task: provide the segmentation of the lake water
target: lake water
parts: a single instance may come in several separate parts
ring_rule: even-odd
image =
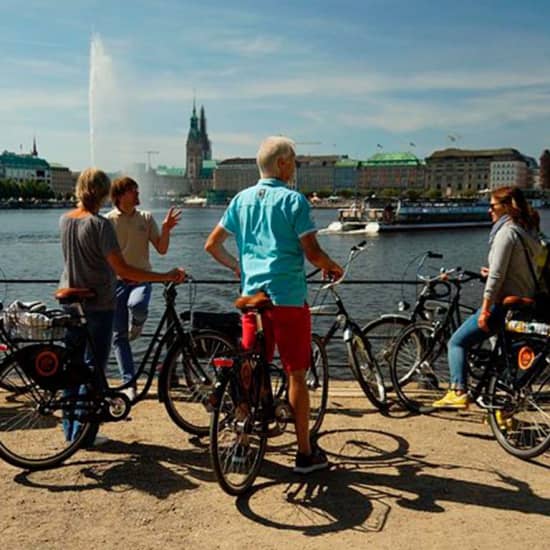
[[[414,303],[415,285],[383,284],[375,281],[415,280],[415,258],[428,250],[444,254],[443,260],[432,260],[424,266],[423,272],[433,274],[441,267],[461,267],[477,271],[481,265],[486,265],[488,228],[477,229],[400,232],[367,237],[368,247],[354,262],[348,280],[369,280],[374,284],[353,284],[340,286],[341,294],[351,314],[361,324],[383,313],[395,311],[397,301],[403,298]],[[62,270],[62,258],[58,227],[61,210],[0,210],[0,279],[23,280],[57,280]],[[215,262],[203,249],[206,237],[221,217],[222,209],[186,209],[179,224],[172,233],[168,254],[162,257],[152,251],[151,256],[154,269],[163,271],[175,266],[182,266],[199,281],[230,281],[233,275]],[[213,311],[230,311],[239,286],[235,284],[199,284],[195,286],[194,308]],[[30,300],[41,299],[53,307],[57,304],[52,298],[56,283],[24,284],[0,282],[0,301],[8,304],[15,299]],[[318,235],[322,247],[337,261],[343,263],[351,246],[364,238],[357,235],[326,235]],[[469,283],[463,293],[466,302],[476,306],[479,302],[482,286],[478,283]],[[320,229],[336,219],[336,210],[314,210],[314,217]],[[148,327],[152,327],[163,306],[158,286],[153,296]],[[190,298],[189,285],[182,285],[178,298],[178,309],[182,310],[188,307]],[[550,210],[541,212],[542,229],[550,235]],[[315,318],[314,330],[322,333],[326,328],[329,318]],[[161,223],[166,210],[152,210],[157,222]],[[312,285],[310,302],[320,299],[314,291],[318,286]],[[340,362],[343,358],[341,346],[337,346]],[[228,245],[234,250],[234,242],[231,238]]]
[[[414,279],[415,266],[406,266],[426,249],[444,254],[444,260],[432,260],[423,271],[434,273],[440,266],[453,267],[459,266],[476,271],[486,263],[488,229],[477,229],[399,232],[368,237],[368,248],[353,264],[349,278],[373,281],[386,280]],[[62,210],[0,210],[0,266],[6,279],[57,279],[62,269],[62,257],[59,238],[58,223]],[[185,209],[180,223],[172,233],[170,248],[166,256],[151,253],[153,267],[158,270],[166,270],[176,265],[183,266],[198,280],[230,280],[233,274],[217,264],[202,248],[208,234],[220,218],[222,209]],[[343,296],[356,317],[363,321],[395,309],[395,304],[401,297],[401,286],[386,284],[342,285]],[[196,306],[213,310],[230,308],[231,301],[238,291],[237,285],[197,285]],[[26,285],[13,283],[0,283],[0,300],[7,304],[14,299],[41,299],[53,303],[51,298],[55,284]],[[360,235],[319,235],[319,240],[324,249],[337,261],[344,262],[350,246],[362,239]],[[313,210],[318,228],[325,227],[336,218],[336,210]],[[479,298],[480,284],[473,284],[465,291],[474,302]],[[543,231],[550,232],[550,212],[542,210],[541,214]],[[160,225],[165,210],[154,210],[153,214]],[[406,286],[404,290],[409,300],[414,298],[414,287]],[[160,304],[158,298],[153,305],[153,312]],[[182,294],[182,307],[187,297]],[[234,248],[233,241],[229,240],[229,246]]]

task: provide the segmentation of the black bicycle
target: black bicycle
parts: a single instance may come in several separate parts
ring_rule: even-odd
[[[365,395],[374,406],[382,411],[387,409],[386,391],[383,376],[376,357],[372,351],[370,340],[349,314],[336,288],[345,280],[353,260],[366,248],[366,241],[362,241],[350,249],[343,276],[337,280],[326,283],[321,286],[315,299],[310,309],[313,315],[320,315],[334,317],[334,321],[325,334],[320,340],[325,348],[327,347],[337,331],[341,331],[343,340],[347,348],[349,363],[353,373]],[[331,298],[331,302],[327,304],[325,302],[329,294]],[[317,334],[313,338],[320,338]]]
[[[402,298],[397,305],[398,312],[385,314],[367,323],[362,329],[365,336],[370,342],[372,352],[383,374],[385,386],[387,392],[393,391],[393,385],[390,371],[393,348],[398,337],[402,331],[416,321],[423,320],[431,322],[441,318],[446,312],[449,306],[448,299],[449,293],[438,286],[431,284],[422,273],[426,260],[431,259],[443,259],[443,254],[427,251],[411,260],[403,272],[403,280],[412,263],[417,263],[416,274],[417,288],[419,287],[414,305],[412,307],[404,298],[404,285],[400,285]],[[468,314],[473,313],[475,309],[461,302],[459,307],[462,312]]]
[[[268,439],[282,434],[289,423],[293,423],[293,414],[287,399],[288,385],[284,370],[278,365],[267,361],[261,312],[273,306],[268,296],[259,292],[256,296],[240,298],[236,303],[239,309],[256,313],[256,345],[253,351],[236,351],[232,354],[216,358],[213,362],[219,369],[217,387],[213,395],[214,410],[211,418],[210,435],[210,451],[212,464],[217,480],[224,491],[232,495],[241,495],[251,487],[260,470]],[[306,376],[311,403],[310,432],[313,436],[320,428],[326,408],[328,381],[328,364],[322,343],[315,337],[312,347],[312,360]]]
[[[448,339],[462,323],[462,308],[460,304],[461,289],[462,285],[472,280],[481,280],[481,276],[474,272],[452,269],[442,271],[436,276],[424,278],[425,286],[421,293],[422,299],[448,300],[448,307],[441,316],[432,321],[418,320],[405,327],[398,336],[393,346],[390,370],[393,388],[404,407],[414,413],[427,413],[434,409],[433,402],[441,398],[448,388],[449,376],[446,351]],[[480,372],[471,364],[471,373],[474,378],[479,378]]]
[[[40,312],[23,311],[20,317],[34,322],[29,325],[34,332],[17,333],[14,329],[25,325],[12,322],[12,317],[5,314],[0,325],[0,342],[3,355],[0,365],[0,457],[15,466],[31,469],[51,468],[61,463],[79,449],[94,424],[122,420],[128,416],[132,404],[121,387],[111,388],[103,370],[84,365],[83,350],[88,344],[93,351],[93,343],[88,332],[83,303],[94,294],[90,289],[63,289],[55,293],[64,310]],[[160,324],[166,324],[166,330],[158,340],[153,364],[168,341],[172,341],[171,350],[180,350],[184,367],[180,377],[165,375],[162,371],[159,380],[159,395],[168,410],[190,431],[207,431],[208,421],[196,420],[195,409],[207,410],[207,401],[214,383],[214,368],[209,361],[220,352],[233,348],[233,342],[225,335],[211,331],[196,331],[186,328],[174,309],[176,290],[174,282],[165,286],[166,311]],[[70,438],[61,426],[71,425]],[[72,336],[63,339],[66,330]],[[200,377],[201,389],[196,388]]]

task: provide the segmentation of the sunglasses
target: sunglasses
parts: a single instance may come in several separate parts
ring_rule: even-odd
[[[489,206],[489,210],[495,210],[495,207],[502,204],[501,202],[498,202],[494,203],[490,203]]]

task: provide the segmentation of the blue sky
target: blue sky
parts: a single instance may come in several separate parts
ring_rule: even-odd
[[[153,164],[184,165],[186,136],[193,97],[205,106],[214,157],[254,156],[260,139],[271,134],[286,134],[297,141],[299,153],[344,154],[363,160],[378,151],[410,150],[421,157],[452,144],[448,136],[455,136],[455,145],[465,148],[515,147],[537,159],[544,148],[550,147],[550,35],[546,26],[550,10],[547,1],[482,1],[302,0],[269,2],[242,0],[138,0],[113,2],[101,0],[2,0],[0,7],[0,150],[29,150],[35,134],[41,156],[79,170],[91,163],[89,96],[91,36],[95,37],[93,104],[94,152],[96,164],[111,171],[131,161],[146,162],[148,150],[160,152],[151,156]]]

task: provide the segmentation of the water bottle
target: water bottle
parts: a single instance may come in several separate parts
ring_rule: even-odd
[[[510,320],[506,322],[506,330],[513,332],[519,333],[530,334],[536,334],[546,336],[550,336],[550,325],[540,322],[530,322],[514,320]]]

